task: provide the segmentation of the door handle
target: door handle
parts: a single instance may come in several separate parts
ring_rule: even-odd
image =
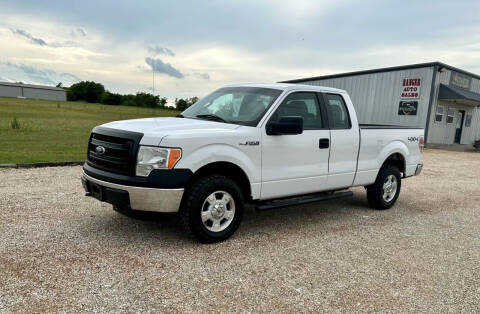
[[[330,140],[327,138],[321,138],[319,141],[319,148],[322,149],[329,148],[329,144]]]

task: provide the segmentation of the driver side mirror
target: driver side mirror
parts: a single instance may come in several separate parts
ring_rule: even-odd
[[[303,133],[303,118],[300,116],[284,116],[280,117],[279,121],[271,121],[267,123],[266,127],[266,131],[267,135],[294,135]]]

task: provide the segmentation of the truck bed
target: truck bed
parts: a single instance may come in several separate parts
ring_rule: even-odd
[[[423,128],[405,126],[391,125],[370,124],[369,124],[359,124],[360,129],[421,129]]]

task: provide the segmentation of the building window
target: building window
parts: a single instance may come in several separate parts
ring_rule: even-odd
[[[467,114],[465,120],[465,127],[469,127],[471,126],[472,116],[471,114]]]
[[[439,105],[440,106],[437,106],[435,118],[435,122],[441,122],[443,121],[444,111],[444,107]]]
[[[447,123],[453,123],[455,114],[455,110],[450,108],[449,108],[447,112]]]

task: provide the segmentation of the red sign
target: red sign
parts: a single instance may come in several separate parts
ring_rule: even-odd
[[[419,78],[404,78],[402,83],[402,87],[401,98],[404,99],[416,99],[420,97],[421,79]]]

